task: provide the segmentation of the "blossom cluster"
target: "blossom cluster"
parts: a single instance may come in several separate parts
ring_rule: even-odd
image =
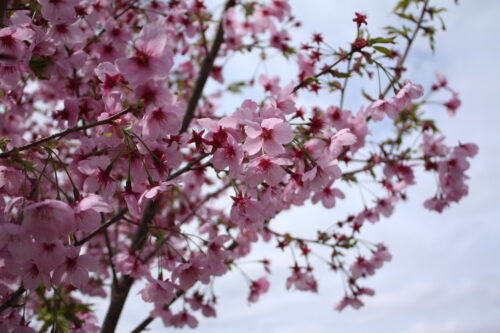
[[[445,145],[434,124],[418,109],[428,101],[423,86],[396,78],[401,71],[389,78],[388,89],[356,112],[342,106],[347,80],[380,63],[377,56],[401,66],[405,58],[376,44],[392,39],[368,39],[366,16],[356,13],[357,34],[349,52],[342,49],[326,55],[320,33],[298,50],[293,47],[289,29],[301,27],[286,0],[227,2],[220,13],[213,13],[202,0],[169,1],[39,0],[23,2],[21,8],[8,8],[0,32],[0,176],[0,332],[33,332],[37,329],[81,332],[114,331],[118,319],[112,314],[123,305],[133,282],[142,281],[141,298],[153,307],[145,324],[159,317],[166,326],[195,328],[198,322],[194,314],[216,317],[216,296],[212,286],[215,279],[238,267],[239,260],[250,255],[257,241],[276,242],[279,249],[296,248],[301,256],[292,258],[291,274],[285,283],[287,289],[315,292],[319,289],[309,257],[313,251],[328,251],[330,267],[344,276],[350,289],[334,309],[362,306],[361,295],[373,296],[374,291],[358,284],[392,258],[384,244],[364,245],[357,238],[365,222],[374,223],[391,215],[397,203],[407,199],[406,189],[416,183],[416,168],[438,174],[438,193],[424,204],[426,208],[439,212],[468,194],[466,170],[478,149],[474,144]],[[273,49],[297,64],[297,79],[282,85],[280,77],[258,75],[242,85],[261,89],[262,100],[243,98],[239,105],[225,106],[225,114],[216,104],[225,102],[223,61],[233,55],[247,55],[262,49]],[[376,199],[326,230],[318,230],[315,240],[279,232],[271,222],[279,213],[311,202],[332,210],[348,197],[349,185],[357,185],[361,176],[373,180],[377,187]],[[342,95],[341,102],[322,108],[301,103],[298,95],[321,92],[329,88]],[[252,278],[243,273],[249,288],[248,302],[255,302],[271,288],[266,276]],[[83,296],[112,298],[108,313],[102,326]],[[373,122],[384,122],[395,129],[396,137],[369,145]],[[457,93],[449,88],[445,78],[440,76],[430,92],[452,92],[452,99],[442,105],[452,115],[460,104]],[[208,77],[219,85],[215,93],[201,96]],[[348,66],[343,74],[328,64],[333,57]],[[417,135],[420,143],[418,150],[403,144],[410,135]],[[360,255],[351,263],[347,257],[354,247]],[[269,261],[261,259],[266,274],[270,274]],[[183,298],[183,307],[173,304]]]

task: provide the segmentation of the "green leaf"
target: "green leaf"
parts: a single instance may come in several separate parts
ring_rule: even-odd
[[[233,93],[240,93],[242,92],[241,89],[243,87],[246,85],[246,81],[236,81],[238,82],[234,82],[228,85],[227,90]]]
[[[40,56],[34,55],[29,62],[29,66],[32,71],[38,79],[42,80],[46,80],[50,79],[50,76],[47,76],[45,72],[46,72],[47,67],[48,67],[53,64],[53,62],[51,58],[46,56]]]
[[[303,85],[307,85],[314,82],[317,83],[319,82],[317,78],[315,77],[308,77],[303,81]]]
[[[391,44],[395,44],[395,37],[387,38],[382,37],[379,37],[375,38],[369,39],[369,45],[378,44],[385,44],[389,43]]]
[[[296,52],[295,48],[292,47],[288,47],[287,49],[283,51],[283,55],[287,60],[291,57],[289,56],[296,54]]]
[[[11,140],[10,138],[4,137],[2,138],[0,138],[0,149],[3,149],[1,150],[6,151],[7,149],[7,145]]]
[[[393,11],[395,12],[400,9],[404,12],[406,10],[410,3],[410,0],[402,0],[397,3],[398,4],[394,7]]]
[[[392,51],[384,47],[380,46],[373,46],[374,49],[390,57],[391,55],[392,57]]]
[[[335,77],[340,78],[347,78],[351,77],[351,74],[349,73],[340,72],[336,71],[331,71],[330,74]]]

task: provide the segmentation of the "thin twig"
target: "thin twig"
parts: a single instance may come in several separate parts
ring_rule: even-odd
[[[118,221],[124,216],[127,211],[127,209],[122,209],[120,212],[108,221],[100,226],[95,230],[85,237],[78,241],[74,243],[74,246],[78,246],[82,245],[107,228],[111,225]]]
[[[207,55],[203,61],[191,95],[189,99],[187,108],[184,116],[180,133],[186,132],[195,114],[195,112],[208,78],[210,74],[215,60],[218,54],[221,45],[224,40],[223,18],[221,18],[218,27],[215,38],[209,53]],[[236,0],[227,0],[222,16],[230,8],[236,4]]]
[[[193,208],[191,212],[179,222],[179,226],[186,222],[192,217],[196,214],[197,210],[200,208],[207,202],[213,198],[216,197],[230,187],[231,186],[230,182],[223,187],[216,191],[212,193],[207,195],[197,206]],[[160,251],[163,245],[167,242],[169,238],[165,237],[157,243],[155,248],[143,261],[143,263],[146,263]]]
[[[19,147],[13,148],[13,149],[3,153],[0,153],[0,158],[6,158],[13,153],[26,150],[41,144],[55,139],[60,138],[72,133],[95,127],[101,125],[109,123],[118,118],[131,111],[131,109],[127,109],[110,117],[96,122],[80,126],[74,127],[41,139],[32,142],[26,145]]]
[[[186,166],[170,175],[167,179],[167,181],[174,179],[183,174],[186,172],[190,171],[192,166],[193,166],[199,162],[209,154],[203,154],[203,155],[188,163]]]
[[[404,63],[408,55],[410,50],[413,43],[416,38],[419,31],[422,27],[422,23],[430,0],[426,0],[424,4],[421,12],[419,17],[417,21],[417,25],[412,35],[408,40],[408,43],[402,56],[398,62],[396,68],[401,68]],[[392,86],[400,79],[401,75],[397,73],[389,83],[382,93],[383,98],[389,91]]]
[[[126,6],[122,11],[118,13],[113,17],[115,20],[119,18],[135,5],[138,0],[132,0],[129,5]]]
[[[304,80],[295,86],[292,91],[291,94],[295,93],[297,90],[307,85],[308,79],[312,78],[316,79],[328,73],[330,73],[333,68],[345,59],[353,54],[353,51],[352,51],[348,53],[340,57],[340,58],[327,68],[318,73],[311,77],[308,77]]]

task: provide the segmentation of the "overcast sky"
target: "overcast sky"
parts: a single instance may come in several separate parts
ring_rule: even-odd
[[[448,143],[475,142],[480,146],[480,153],[472,162],[469,196],[441,214],[429,212],[422,207],[422,202],[434,192],[434,179],[425,179],[409,191],[410,201],[398,206],[393,216],[367,228],[361,237],[368,240],[385,242],[393,255],[393,260],[366,282],[367,286],[374,288],[377,294],[365,302],[366,306],[360,310],[347,309],[340,314],[331,308],[343,295],[341,278],[325,269],[317,271],[320,293],[285,292],[285,280],[289,273],[290,258],[277,253],[273,245],[259,246],[252,258],[273,258],[270,292],[262,296],[258,303],[248,306],[246,299],[248,292],[245,281],[238,272],[232,272],[218,281],[215,286],[219,299],[216,319],[201,319],[197,332],[406,332],[410,333],[453,332],[500,332],[500,178],[499,174],[500,132],[500,108],[497,100],[500,96],[499,35],[500,0],[462,0],[458,7],[452,5],[452,0],[442,2],[451,10],[445,15],[448,31],[438,35],[436,55],[432,56],[426,44],[417,44],[408,63],[411,77],[415,83],[429,84],[437,70],[446,75],[451,85],[461,93],[462,105],[454,119],[437,114],[441,128],[448,138]],[[293,34],[298,40],[320,30],[332,46],[344,43],[352,37],[352,13],[359,10],[368,14],[370,29],[387,25],[388,13],[395,0],[292,0],[296,12],[304,24],[304,34]],[[272,224],[281,229],[309,230],[311,221],[331,221],[333,217],[341,216],[351,208],[345,202],[343,207],[328,211],[316,206],[306,206],[283,214]],[[149,314],[150,306],[131,293],[136,304],[127,303],[125,315],[120,322],[119,332],[127,332]],[[250,264],[244,267],[253,278],[262,276],[261,267]],[[159,320],[150,328],[152,332],[174,331],[163,328]],[[355,96],[348,96],[347,104],[356,109],[359,101]],[[315,100],[318,105],[329,105],[330,100]]]

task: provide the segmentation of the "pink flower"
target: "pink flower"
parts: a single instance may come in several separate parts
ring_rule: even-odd
[[[137,279],[149,274],[149,270],[135,254],[127,251],[119,253],[113,258],[117,272],[129,275]]]
[[[159,305],[168,304],[175,298],[175,285],[171,282],[167,280],[164,281],[151,278],[148,278],[149,283],[139,292],[145,302],[152,302]]]
[[[270,40],[270,44],[271,46],[276,48],[281,51],[285,51],[289,48],[287,43],[290,39],[290,38],[287,31],[283,29],[284,30],[278,31],[272,31],[271,33]]]
[[[148,107],[145,115],[142,121],[142,133],[144,137],[149,140],[154,140],[158,138],[163,138],[171,134],[177,134],[181,128],[181,120],[179,116],[180,109],[175,105],[171,104],[158,107],[154,106]]]
[[[197,281],[207,284],[210,280],[206,270],[205,269],[205,264],[204,260],[201,255],[193,257],[189,262],[178,265],[172,272],[172,280],[178,280],[180,286],[182,290],[187,290],[194,285]]]
[[[24,216],[23,225],[28,233],[30,233],[36,240],[45,241],[51,241],[60,236],[67,235],[75,231],[76,225],[73,209],[64,202],[57,200],[46,200],[44,201],[28,205],[24,210]]]
[[[8,166],[4,166],[0,165],[0,190],[5,191],[5,193],[14,196],[18,193],[21,188],[22,184],[22,177],[21,173],[17,170]]]
[[[257,186],[265,181],[268,185],[274,186],[278,184],[283,180],[286,175],[286,173],[281,166],[286,164],[289,162],[287,160],[280,158],[274,158],[266,156],[262,156],[249,163],[245,179],[249,185],[253,187]]]
[[[377,204],[375,208],[376,212],[381,213],[383,216],[388,217],[392,215],[394,209],[394,205],[393,202],[397,200],[396,199],[392,197],[388,197],[390,198],[383,198],[376,200]]]
[[[335,205],[335,198],[337,198],[344,199],[345,197],[344,193],[338,189],[332,188],[331,189],[330,185],[325,187],[322,190],[315,193],[312,198],[312,201],[314,204],[320,201],[321,201],[324,207],[327,208],[333,208]]]
[[[334,309],[340,312],[341,311],[346,307],[350,305],[351,306],[355,309],[357,309],[361,308],[364,304],[356,297],[351,297],[345,296],[341,301],[334,306]]]
[[[65,254],[65,248],[62,243],[62,242],[58,240],[54,240],[53,242],[38,242],[34,243],[31,252],[31,256],[33,261],[42,272],[49,273],[60,265],[64,262]]]
[[[102,196],[96,195],[89,195],[81,200],[77,205],[75,210],[78,228],[79,229],[85,232],[91,232],[95,230],[100,224],[101,220],[99,213],[111,213],[113,210],[111,206],[106,202]]]
[[[71,47],[83,41],[84,36],[79,26],[78,21],[72,24],[65,21],[60,21],[51,26],[48,33],[48,36],[52,37],[54,40],[59,41]]]
[[[278,76],[272,77],[274,78],[269,78],[264,75],[260,75],[258,80],[259,82],[263,87],[265,91],[271,93],[271,94],[275,94],[279,93],[280,88],[279,85],[280,78]]]
[[[300,71],[300,75],[299,76],[302,80],[308,77],[316,75],[315,74],[315,70],[314,63],[306,56],[298,52],[297,56],[297,60],[299,67]]]
[[[49,273],[43,270],[32,260],[24,263],[19,267],[21,276],[22,276],[23,284],[27,289],[32,291],[34,290],[43,283],[46,289],[49,289],[51,285],[51,281]]]
[[[29,29],[18,27],[14,27],[10,26],[2,29],[0,29],[0,54],[13,57],[17,59],[25,55],[27,51],[27,48],[25,42],[32,42],[34,37],[34,32]]]
[[[196,318],[190,314],[185,309],[183,310],[177,314],[173,315],[170,319],[170,324],[176,328],[182,328],[187,325],[187,326],[191,328],[195,328],[198,326],[198,322]]]
[[[357,279],[361,277],[365,277],[374,274],[376,268],[372,262],[367,260],[366,259],[362,257],[358,257],[356,261],[352,266],[351,264],[350,270],[352,278],[356,280]]]
[[[117,93],[121,93],[123,88],[120,86],[126,82],[125,80],[116,67],[116,66],[109,62],[101,62],[94,71],[97,76],[102,83],[101,87],[104,95],[108,95],[114,92]]]
[[[423,139],[423,143],[418,147],[421,149],[425,156],[431,157],[438,156],[443,156],[449,153],[450,148],[443,144],[445,137],[443,136],[436,138],[430,134],[424,133]]]
[[[121,58],[116,61],[117,68],[134,86],[148,79],[162,79],[167,76],[173,64],[173,53],[167,45],[167,35],[165,27],[155,23],[151,23],[144,26],[138,38],[135,42],[135,56],[131,58]]]
[[[235,223],[241,228],[257,225],[257,229],[261,227],[261,225],[264,221],[264,217],[262,213],[262,205],[258,202],[240,193],[236,197],[231,197],[233,201],[233,204],[231,208],[230,215],[231,220]]]
[[[461,106],[461,102],[459,98],[458,99],[458,94],[455,92],[454,91],[450,100],[444,104],[446,108],[449,115],[449,116],[453,116],[456,114],[456,110]]]
[[[58,1],[50,0],[38,0],[41,6],[41,12],[43,17],[52,23],[60,21],[73,23],[76,19],[76,13],[74,8],[77,4],[77,1],[73,0],[56,0]]]
[[[341,130],[334,135],[330,138],[331,142],[329,146],[329,154],[333,157],[331,158],[335,158],[340,154],[344,146],[350,146],[355,144],[357,140],[356,136],[347,128]]]
[[[383,119],[384,115],[386,115],[392,119],[396,119],[396,118],[401,110],[396,104],[394,99],[388,99],[390,100],[383,99],[379,99],[370,104],[367,110],[372,116],[375,121],[379,121]]]
[[[394,103],[398,110],[406,110],[411,108],[411,101],[420,97],[423,96],[423,87],[420,85],[415,85],[408,81],[399,91],[394,98]]]
[[[384,262],[388,262],[392,260],[392,256],[389,252],[386,246],[382,244],[377,244],[377,248],[373,255],[370,259],[370,263],[377,269],[382,267]]]
[[[283,114],[291,114],[296,112],[296,108],[292,93],[294,87],[293,84],[290,84],[278,90],[278,92],[272,94],[270,98],[271,109],[276,110],[279,117]]]
[[[348,127],[349,125],[348,120],[351,116],[351,112],[349,111],[341,110],[340,108],[333,106],[331,106],[327,108],[326,112],[326,116],[327,120],[335,129],[340,130]]]
[[[316,293],[317,291],[317,282],[313,275],[309,272],[302,272],[299,266],[292,267],[293,272],[291,276],[287,278],[286,283],[286,289],[289,290],[293,285],[297,290],[304,291],[310,291]]]
[[[250,125],[245,128],[245,131],[248,136],[243,147],[250,155],[254,155],[262,148],[269,156],[275,156],[285,152],[283,145],[292,141],[294,137],[291,126],[282,119],[276,118],[267,118],[262,121],[260,125],[255,123]]]
[[[211,160],[211,162],[217,170],[223,170],[227,167],[229,167],[229,175],[234,178],[240,173],[241,169],[242,162],[244,157],[244,153],[241,145],[236,142],[234,138],[229,134],[226,141],[222,145],[222,146],[215,151]]]
[[[111,169],[109,169],[110,161],[108,157],[104,156],[93,156],[86,160],[83,160],[78,163],[78,170],[88,177],[86,177],[83,186],[85,192],[92,193],[99,191],[99,193],[104,197],[110,197],[116,191],[116,181],[110,176]]]
[[[216,276],[222,276],[227,270],[225,259],[230,257],[232,254],[224,249],[224,243],[231,239],[226,235],[222,235],[216,237],[208,243],[207,248],[207,256],[206,267],[210,274]]]
[[[260,279],[253,281],[251,281],[250,289],[250,293],[248,297],[248,301],[253,303],[257,302],[261,294],[267,293],[269,289],[269,282],[268,282],[266,277],[261,277]]]
[[[154,309],[150,312],[150,316],[157,318],[161,318],[163,322],[164,326],[169,326],[171,325],[171,321],[172,315],[171,311],[164,306],[164,304],[158,305],[160,304],[155,303],[155,305]]]
[[[97,271],[98,267],[98,263],[97,260],[88,254],[79,255],[80,249],[79,247],[72,247],[66,249],[66,257],[64,263],[61,265],[54,271],[53,276],[54,283],[58,284],[62,282],[70,283],[77,288],[81,289],[86,285],[89,279],[89,271]]]
[[[440,213],[444,210],[444,208],[448,207],[450,202],[441,197],[436,197],[438,196],[428,199],[424,202],[424,207],[430,210],[432,210],[436,211]]]
[[[149,189],[143,192],[138,201],[138,205],[141,209],[144,208],[144,203],[145,205],[146,200],[151,200],[156,198],[157,196],[166,191],[173,186],[173,182],[164,181],[166,182],[161,182],[160,184]]]
[[[150,79],[151,80],[146,80],[137,85],[134,91],[135,98],[132,100],[137,101],[142,100],[144,106],[148,107],[152,107],[153,105],[160,106],[166,106],[170,107],[174,104],[172,96],[169,90],[165,88],[163,82]]]

